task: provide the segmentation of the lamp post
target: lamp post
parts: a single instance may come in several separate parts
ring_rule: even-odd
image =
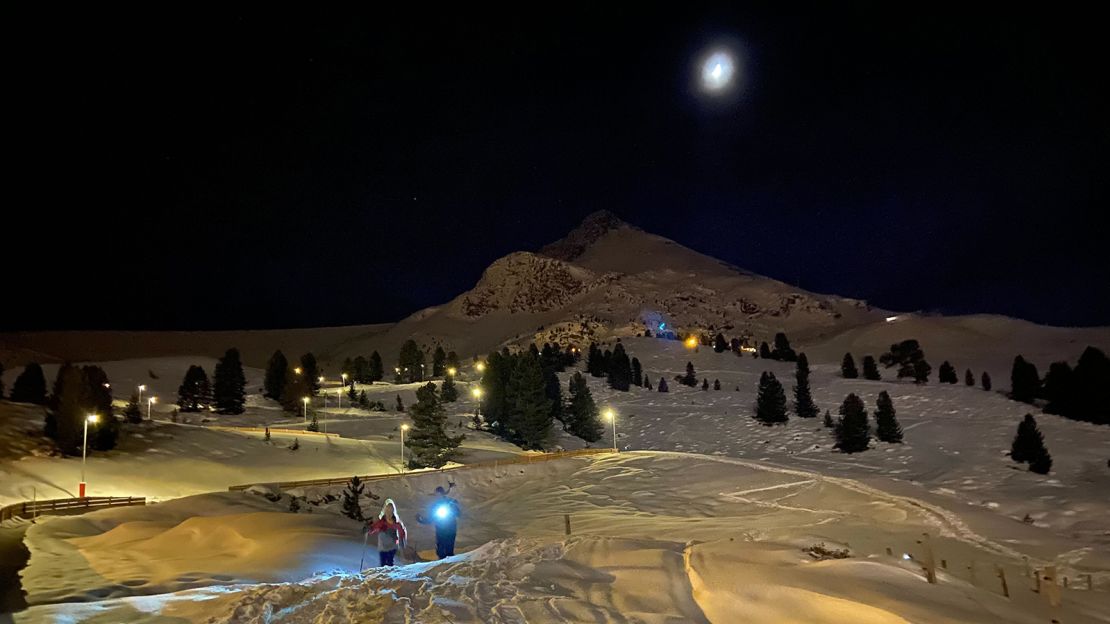
[[[88,427],[89,423],[97,423],[99,419],[98,414],[88,414],[84,422],[84,429],[82,449],[81,479],[79,485],[79,497],[83,499],[86,495],[86,485],[85,470],[87,450]]]
[[[346,383],[348,378],[348,373],[342,373],[341,376],[342,382],[340,390],[338,394],[338,408],[342,410],[342,396],[343,392],[346,387]]]
[[[481,387],[476,386],[471,389],[471,393],[476,402],[475,410],[476,424],[477,428],[480,424],[480,410],[482,391]]]
[[[456,376],[457,370],[455,367],[448,367],[446,370],[447,376],[452,377]]]
[[[476,364],[476,368],[477,372],[482,373],[483,373],[485,369],[485,363],[480,361]]]
[[[401,473],[404,473],[405,469],[404,458],[404,433],[408,430],[409,426],[408,424],[402,424],[400,427],[400,439],[401,443],[400,446],[401,468]]]
[[[146,386],[142,384],[141,384],[137,386],[138,392],[138,403],[140,403],[141,405],[142,399],[142,395],[145,390],[146,390]]]
[[[309,398],[307,396],[302,398],[302,400],[304,408],[304,422],[307,423],[307,407],[309,402]]]
[[[604,417],[612,423],[612,431],[613,447],[615,451],[620,452],[617,444],[615,414],[611,408],[605,410]]]
[[[156,397],[149,397],[147,403],[148,401],[148,407],[147,420],[151,420],[151,416],[152,406],[156,401]]]

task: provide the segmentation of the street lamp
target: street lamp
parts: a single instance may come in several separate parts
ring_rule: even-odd
[[[457,372],[456,368],[454,367],[448,367],[446,371],[448,376],[453,377]]]
[[[156,397],[149,397],[148,400],[148,409],[147,420],[151,420],[151,414],[152,406],[156,401]]]
[[[612,423],[612,431],[613,447],[615,451],[620,452],[617,444],[615,414],[611,408],[606,410],[604,413],[605,418]]]
[[[401,465],[401,472],[403,473],[405,469],[404,458],[404,434],[409,428],[409,424],[402,424],[400,427],[400,439],[401,443],[400,447]]]
[[[82,450],[81,479],[79,485],[79,498],[85,498],[86,492],[86,488],[85,471],[87,443],[88,427],[88,423],[97,423],[99,419],[98,414],[88,414],[84,422],[84,430]]]
[[[302,374],[302,368],[300,367],[295,367],[294,369],[294,373],[298,375]]]
[[[341,373],[342,382],[341,387],[338,393],[338,408],[341,409],[342,407],[342,396],[343,392],[346,387],[346,382],[348,377],[348,373]]]
[[[307,424],[307,408],[309,401],[309,397],[305,396],[306,397],[302,397],[302,400],[304,408],[304,420]]]
[[[481,387],[476,386],[471,389],[471,393],[475,400],[476,401],[475,414],[476,417],[480,417],[480,410],[482,391]],[[481,424],[479,420],[477,424]]]
[[[141,384],[137,386],[138,390],[138,403],[140,403],[141,405],[142,399],[142,393],[146,390],[146,386],[142,384]]]
[[[478,362],[476,365],[476,370],[480,373],[484,372],[485,368],[485,366],[484,362]]]

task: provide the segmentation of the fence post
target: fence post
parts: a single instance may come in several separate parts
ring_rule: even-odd
[[[1044,569],[1045,593],[1051,606],[1056,607],[1060,606],[1060,589],[1057,584],[1056,565],[1049,565]]]
[[[922,533],[923,539],[918,542],[923,546],[924,554],[924,564],[927,581],[931,584],[937,583],[936,576],[936,570],[935,561],[928,533]]]
[[[565,524],[565,534],[569,536],[572,533],[571,528],[571,521],[570,514],[564,514]]]
[[[998,577],[1001,582],[1002,592],[1004,597],[1009,598],[1009,594],[1007,582],[1005,576],[1005,572],[1001,565],[996,565],[996,569]]]

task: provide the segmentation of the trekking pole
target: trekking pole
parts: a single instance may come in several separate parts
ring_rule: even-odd
[[[360,559],[360,568],[359,573],[361,574],[363,570],[364,566],[364,562],[367,545],[368,540],[369,530],[364,531],[364,541],[361,558]]]

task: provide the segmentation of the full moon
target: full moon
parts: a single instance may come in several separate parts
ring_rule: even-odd
[[[701,72],[702,84],[707,91],[714,92],[722,91],[731,83],[735,70],[734,61],[731,55],[724,51],[717,51],[710,54],[703,64]]]

